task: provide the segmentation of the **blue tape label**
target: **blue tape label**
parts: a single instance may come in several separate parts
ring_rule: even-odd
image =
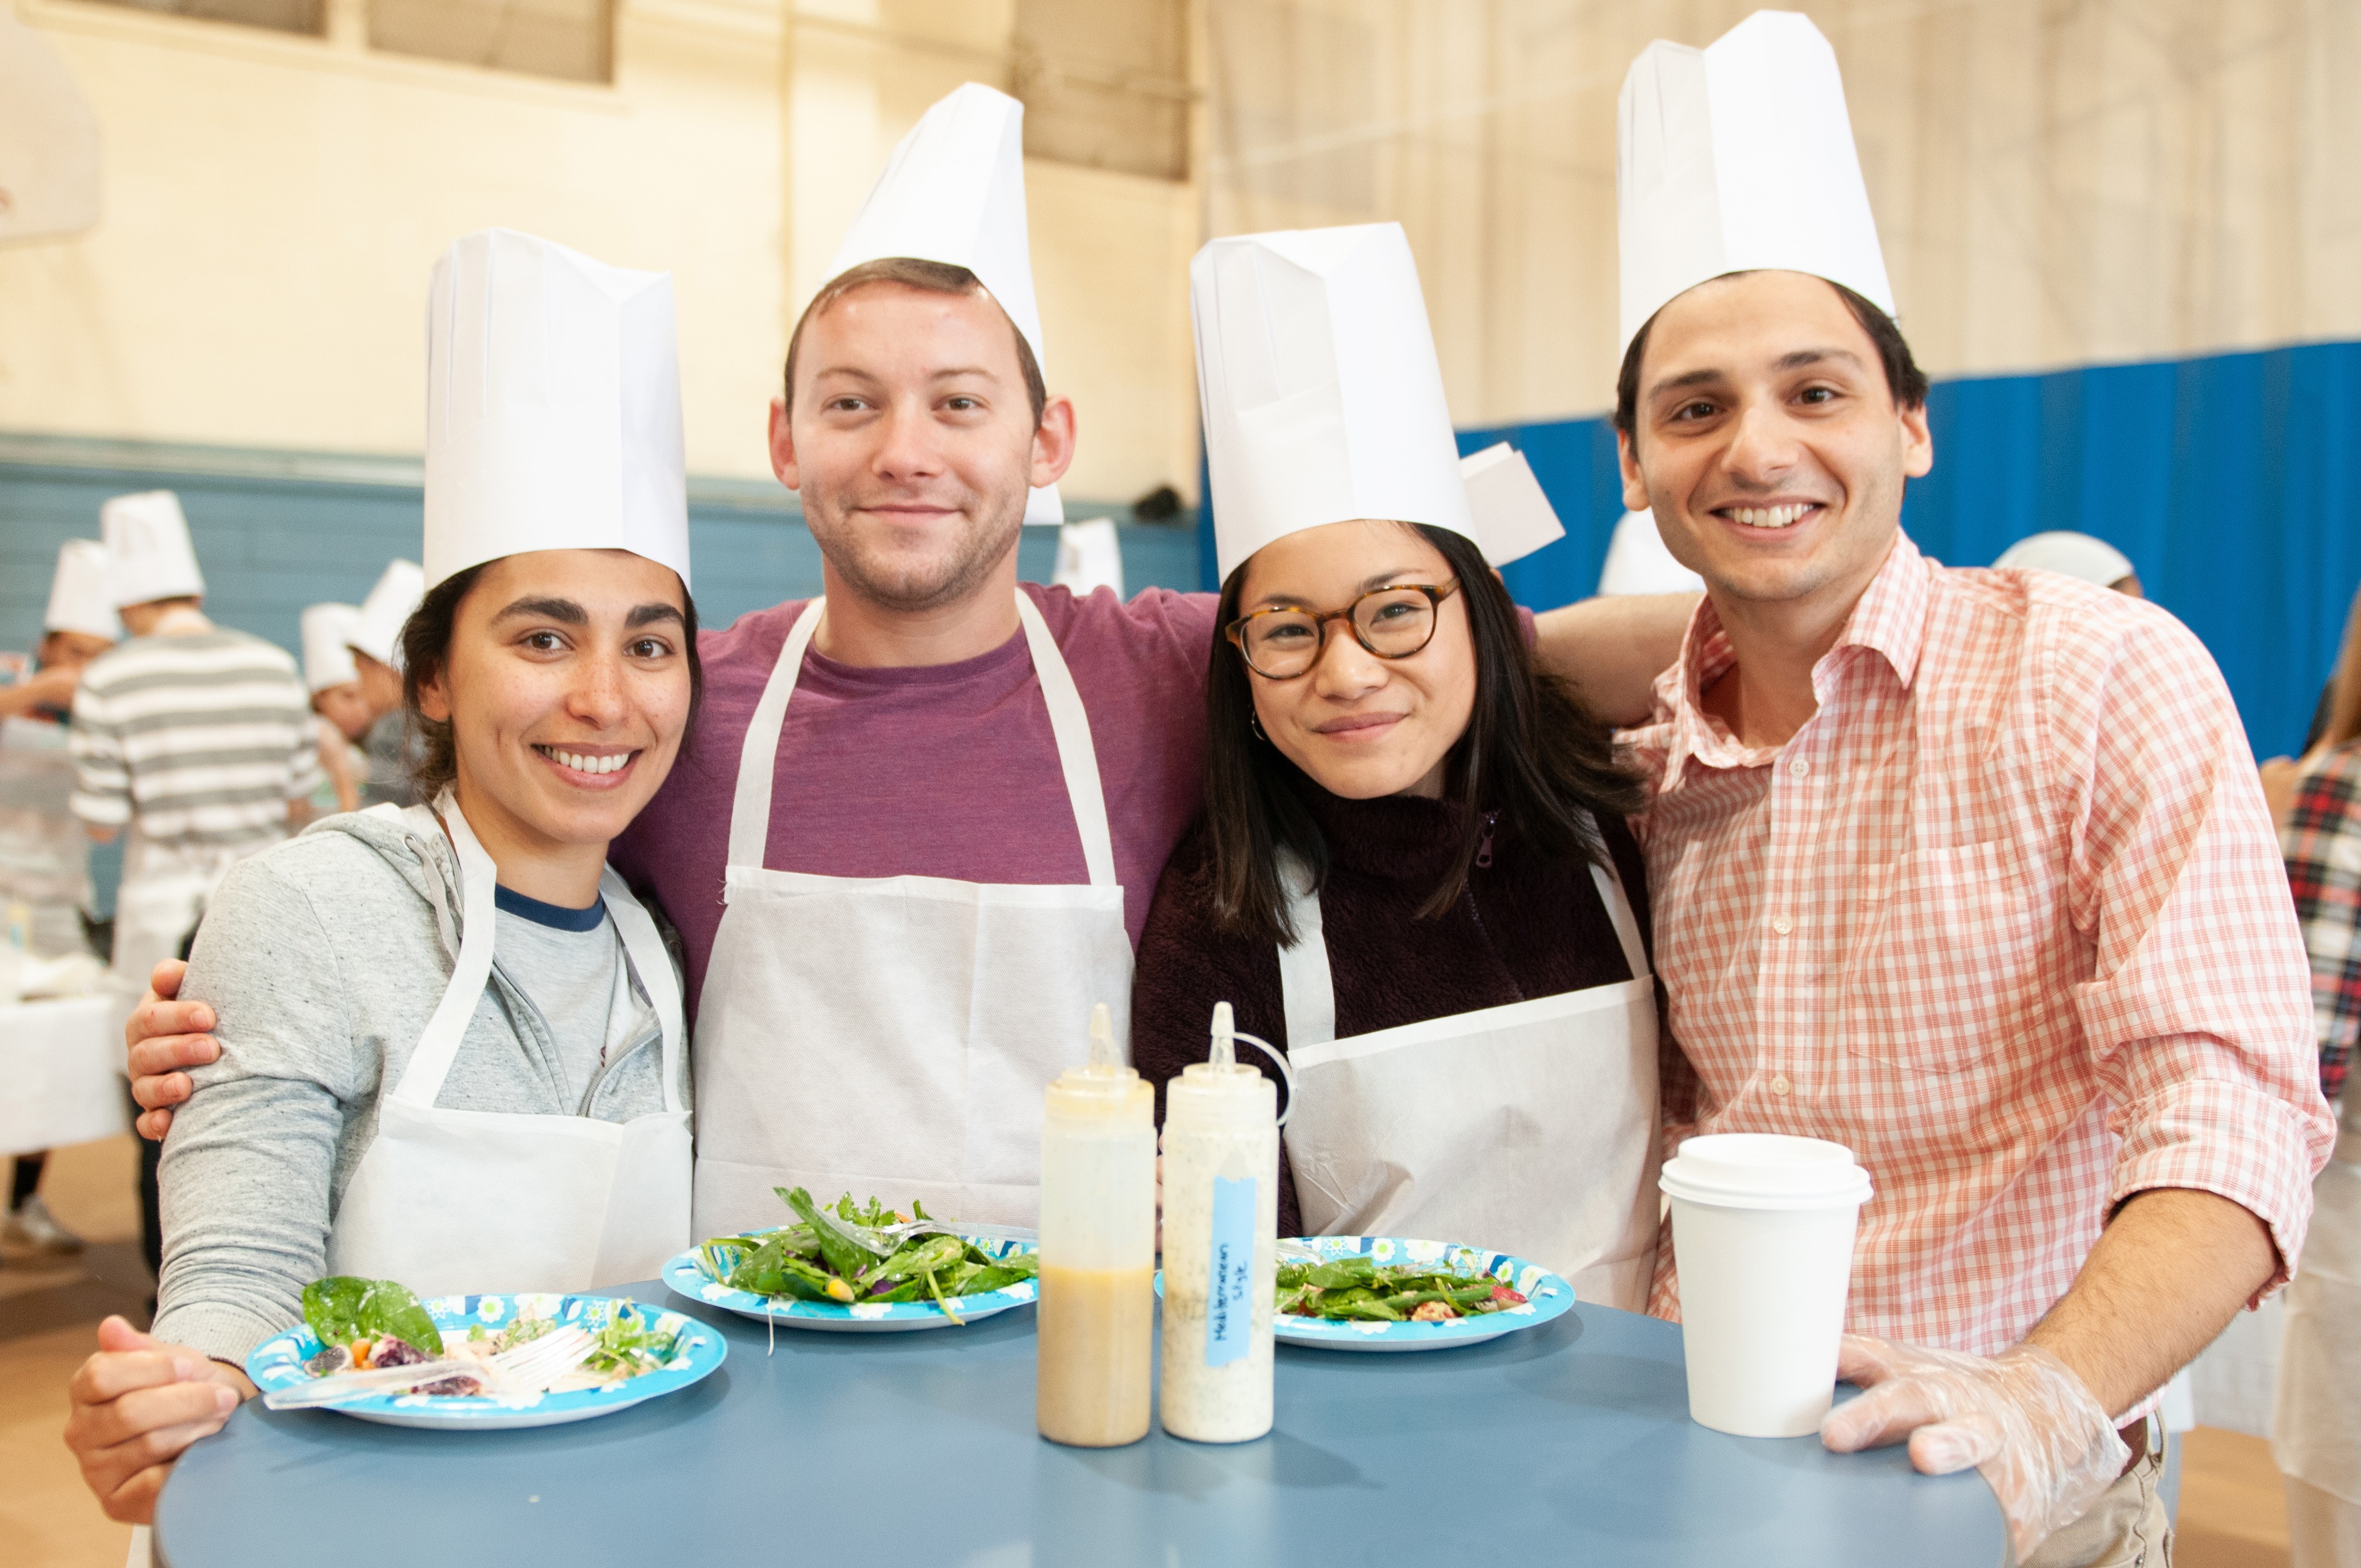
[[[1254,1265],[1257,1198],[1257,1178],[1213,1179],[1205,1361],[1209,1366],[1224,1365],[1247,1355],[1253,1318],[1251,1292]]]

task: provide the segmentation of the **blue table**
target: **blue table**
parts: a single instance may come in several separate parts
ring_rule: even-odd
[[[159,1501],[157,1556],[172,1568],[500,1563],[504,1568],[642,1563],[766,1563],[811,1560],[1044,1568],[1327,1562],[1345,1539],[1387,1542],[1389,1562],[1708,1564],[1768,1568],[1906,1563],[1916,1568],[1993,1568],[2005,1560],[2000,1511],[1980,1476],[1916,1476],[1898,1447],[1850,1457],[1828,1454],[1815,1438],[1741,1441],[1689,1422],[1677,1327],[1588,1304],[1542,1328],[1458,1351],[1395,1355],[1279,1350],[1276,1431],[1252,1444],[1198,1446],[1161,1435],[1116,1451],[1061,1449],[1034,1432],[1034,1313],[1020,1310],[964,1328],[879,1336],[777,1331],[679,1299],[652,1281],[626,1293],[715,1321],[730,1340],[728,1363],[694,1389],[606,1419],[532,1431],[454,1435],[387,1428],[325,1412],[269,1412],[249,1400],[222,1433],[190,1449]]]

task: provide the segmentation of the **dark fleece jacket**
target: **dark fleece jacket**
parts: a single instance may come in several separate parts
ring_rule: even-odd
[[[1330,849],[1331,867],[1322,896],[1322,916],[1334,984],[1337,1035],[1345,1037],[1627,980],[1631,975],[1586,862],[1543,861],[1523,852],[1504,831],[1495,839],[1490,865],[1472,869],[1468,889],[1444,915],[1427,920],[1415,916],[1449,869],[1467,808],[1447,802],[1400,796],[1352,802],[1306,783],[1299,787]],[[1138,948],[1131,1011],[1135,1066],[1155,1087],[1160,1125],[1164,1083],[1191,1063],[1205,1060],[1213,1004],[1231,1001],[1239,1030],[1288,1047],[1277,948],[1220,934],[1213,922],[1212,841],[1202,817],[1178,846],[1158,886]],[[1609,815],[1600,827],[1644,937],[1649,930],[1644,867],[1637,846],[1622,819]],[[1302,1223],[1290,1168],[1282,1152],[1279,1222],[1280,1235],[1301,1234]],[[1257,1053],[1244,1047],[1239,1056],[1278,1074]]]

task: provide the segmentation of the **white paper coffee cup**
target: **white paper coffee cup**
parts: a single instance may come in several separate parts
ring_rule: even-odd
[[[1747,1437],[1793,1437],[1814,1432],[1831,1406],[1860,1207],[1872,1194],[1871,1179],[1846,1146],[1829,1141],[1773,1135],[1736,1134],[1690,1137],[1663,1168],[1659,1185],[1670,1201],[1692,1419],[1709,1429]]]

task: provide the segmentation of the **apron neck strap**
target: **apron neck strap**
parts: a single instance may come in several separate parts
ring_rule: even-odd
[[[1092,886],[1116,886],[1111,830],[1087,716],[1068,665],[1033,600],[1019,587],[1015,604],[1047,707]],[[790,630],[749,725],[742,745],[732,805],[728,864],[760,871],[766,862],[776,764],[785,716],[807,653],[824,613],[824,597],[808,601]]]
[[[1591,864],[1591,875],[1612,923],[1632,979],[1649,978],[1651,967],[1633,909],[1610,851],[1607,848],[1593,814],[1592,826],[1600,844],[1600,860]]]
[[[680,1112],[679,1089],[682,1046],[686,1031],[681,991],[670,955],[651,916],[611,866],[601,868],[601,895],[622,940],[628,960],[658,1016],[662,1036],[664,1105],[667,1113]]]
[[[421,1108],[433,1108],[489,977],[495,942],[495,866],[465,820],[453,794],[447,787],[434,807],[455,850],[461,883],[461,918],[459,948],[451,978],[399,1081],[388,1091],[385,1097]]]
[[[825,597],[814,597],[806,605],[791,627],[749,724],[743,742],[734,793],[727,863],[760,869],[765,862],[777,754],[786,707],[796,684],[805,655],[824,613]]]
[[[1288,1050],[1291,1053],[1310,1046],[1329,1043],[1335,1039],[1335,1003],[1330,959],[1324,938],[1321,904],[1308,866],[1290,850],[1279,850],[1279,878],[1287,893],[1289,916],[1294,934],[1294,940],[1279,948],[1279,955]]]
[[[1020,587],[1016,594],[1016,608],[1047,707],[1068,794],[1079,831],[1090,882],[1094,887],[1112,887],[1116,882],[1111,832],[1090,726],[1076,684],[1036,604]]]

